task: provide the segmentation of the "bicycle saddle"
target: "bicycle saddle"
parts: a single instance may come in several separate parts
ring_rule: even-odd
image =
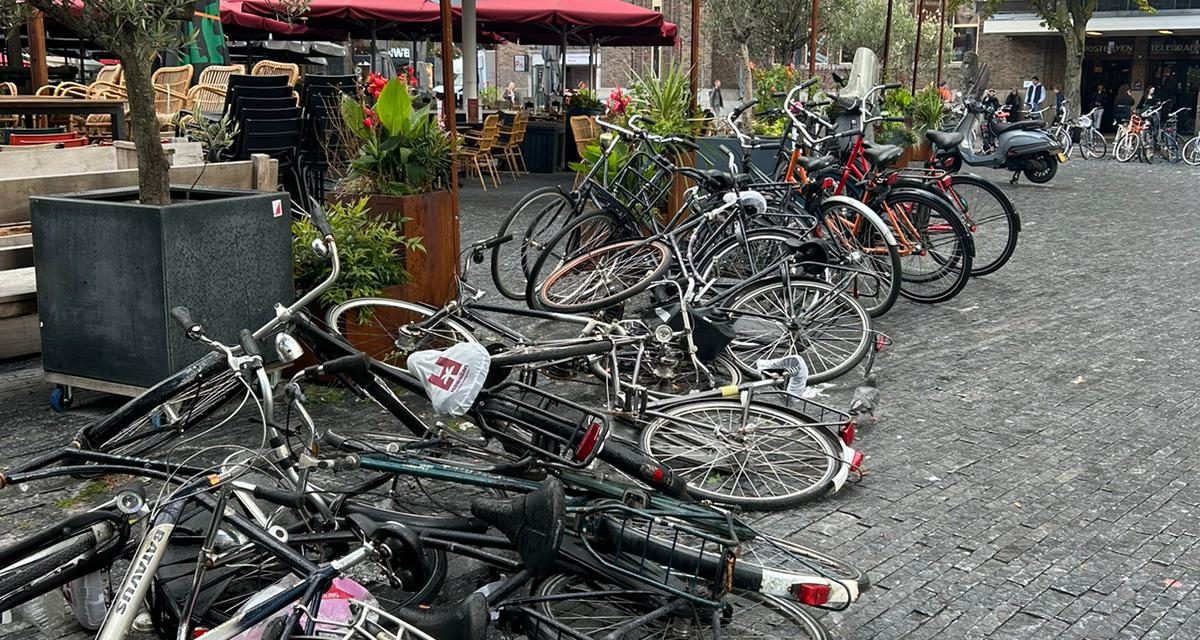
[[[398,617],[403,621],[416,627],[427,634],[439,640],[486,640],[488,633],[489,613],[486,599],[483,594],[477,592],[470,595],[457,606],[426,609],[406,607],[399,610]]]
[[[882,168],[896,161],[904,154],[904,148],[894,145],[879,145],[871,144],[864,147],[864,155],[873,166]]]
[[[545,480],[540,488],[528,494],[509,499],[495,498],[477,498],[472,502],[471,511],[476,517],[490,524],[500,531],[513,543],[527,570],[536,577],[547,575],[553,570],[564,532],[565,498],[563,486],[557,478],[550,477]]]
[[[802,156],[798,158],[797,163],[805,172],[810,174],[819,171],[835,164],[837,160],[834,155],[827,155],[818,157],[812,156]]]
[[[718,169],[699,170],[693,168],[685,167],[680,169],[680,173],[686,177],[700,184],[705,191],[727,191],[737,187],[743,187],[751,183],[751,177],[747,174],[740,174],[734,175]]]
[[[1044,121],[1032,120],[1022,120],[1024,121],[1002,123],[998,121],[993,122],[992,127],[997,134],[1000,134],[1010,130],[1040,130],[1045,129],[1047,125]]]
[[[955,132],[945,132],[929,130],[925,133],[926,138],[939,149],[952,149],[958,146],[962,142],[964,138],[963,134]]]

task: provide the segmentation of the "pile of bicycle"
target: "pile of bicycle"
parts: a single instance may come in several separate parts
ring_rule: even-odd
[[[331,263],[328,278],[256,331],[243,331],[237,344],[221,344],[184,308],[172,310],[181,330],[211,353],[81,431],[70,444],[0,474],[0,488],[20,487],[57,478],[121,478],[112,500],[0,549],[0,610],[20,610],[65,592],[76,621],[108,640],[147,630],[169,638],[564,638],[829,637],[811,608],[845,610],[870,586],[867,576],[836,554],[756,531],[741,514],[787,507],[832,493],[862,478],[863,455],[853,445],[879,399],[871,368],[889,338],[872,326],[903,298],[920,303],[946,302],[962,291],[971,277],[996,272],[1012,257],[1021,223],[1011,202],[995,184],[960,172],[960,134],[929,132],[935,152],[920,168],[893,169],[903,150],[868,142],[874,103],[889,84],[819,102],[804,99],[812,81],[790,91],[780,108],[759,115],[787,118],[787,131],[767,171],[750,161],[759,142],[741,135],[741,155],[721,149],[727,169],[697,170],[679,160],[698,151],[692,141],[649,134],[644,120],[604,123],[603,153],[573,190],[543,189],[524,197],[492,237],[466,247],[455,299],[441,308],[380,298],[350,300],[317,319],[305,310],[340,275],[337,241],[315,202],[305,213],[324,235],[312,248]],[[365,431],[314,420],[304,389],[315,380],[344,386],[383,409],[381,421]],[[860,369],[865,379],[845,412],[818,403],[811,387]],[[468,273],[489,259],[495,289],[517,303],[489,304]],[[731,124],[756,105],[750,103],[729,114]]]

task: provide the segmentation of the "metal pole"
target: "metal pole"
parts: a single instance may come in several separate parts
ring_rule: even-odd
[[[378,56],[377,39],[377,26],[374,20],[371,24],[370,35],[371,38],[369,52],[370,50],[370,70],[373,72],[380,72],[376,67],[376,60]]]
[[[451,5],[451,0],[440,0],[440,16],[442,36],[441,56],[443,67],[443,116],[445,120],[445,126],[452,140],[457,140],[454,97],[453,88],[453,17]],[[457,215],[458,203],[458,178],[457,167],[451,170],[451,190],[454,201],[455,215]]]
[[[887,77],[893,16],[893,8],[894,0],[888,0],[887,7],[883,45],[882,56],[882,77],[885,78]]]
[[[691,0],[690,50],[690,88],[692,96],[693,111],[699,114],[699,100],[700,80],[699,76],[700,38],[700,23],[701,19],[700,0]]]
[[[947,21],[946,10],[946,0],[941,0],[940,16],[938,38],[938,48],[936,78],[936,83],[940,86],[942,78],[943,50],[944,48],[944,29]]]
[[[818,22],[819,0],[812,0],[809,31],[809,72],[810,78],[816,74],[817,52],[817,36]]]
[[[478,55],[477,40],[476,7],[475,0],[462,0],[462,45],[463,67],[464,100],[466,104],[469,121],[474,122],[479,120],[478,75]]]
[[[911,92],[915,94],[917,90],[917,79],[919,66],[924,8],[924,0],[918,0],[917,19],[917,28],[916,39],[911,84]]]
[[[40,11],[35,11],[28,24],[28,29],[32,86],[34,91],[49,84],[47,56],[45,38],[45,31],[43,15]]]

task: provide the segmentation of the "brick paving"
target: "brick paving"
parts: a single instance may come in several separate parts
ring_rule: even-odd
[[[957,299],[937,307],[902,302],[876,325],[896,342],[876,363],[883,399],[880,422],[859,432],[870,474],[861,482],[815,503],[760,519],[765,530],[843,555],[870,572],[875,586],[849,611],[821,616],[836,639],[997,638],[1200,638],[1200,599],[1192,594],[1200,579],[1200,484],[1196,483],[1200,397],[1194,382],[1200,363],[1192,338],[1200,324],[1200,227],[1193,186],[1200,169],[1075,160],[1049,186],[1005,185],[1024,217],[1024,229],[1014,261],[995,275],[973,280]],[[112,402],[84,394],[81,407],[64,416],[50,413],[36,360],[0,363],[0,447],[8,464],[64,440],[89,418],[112,407]],[[462,196],[464,243],[487,236],[517,197],[551,179],[535,176],[486,195],[471,187]],[[55,503],[72,489],[49,487],[29,493],[0,493],[0,522],[9,537],[62,515]],[[320,406],[317,416],[369,423],[376,415],[359,407]],[[845,378],[827,391],[833,404],[845,403],[857,379]],[[984,172],[1004,184],[1007,174]],[[8,637],[36,637],[28,629]]]

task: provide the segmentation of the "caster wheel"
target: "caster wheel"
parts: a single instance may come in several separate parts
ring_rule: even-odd
[[[60,386],[55,388],[50,394],[49,403],[53,411],[61,413],[64,412],[71,406],[73,399],[72,395],[69,389]]]

